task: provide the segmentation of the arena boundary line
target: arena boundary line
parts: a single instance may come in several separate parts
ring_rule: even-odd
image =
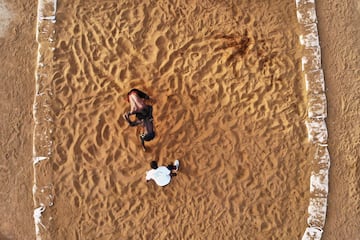
[[[46,219],[44,219],[43,212],[53,205],[54,191],[51,176],[51,164],[49,160],[52,156],[52,143],[53,121],[53,115],[50,103],[52,95],[51,82],[51,74],[53,66],[54,34],[55,34],[54,25],[56,21],[56,14],[57,0],[38,0],[36,34],[36,40],[38,44],[37,63],[35,74],[35,94],[33,106],[33,118],[34,122],[33,137],[33,164],[34,172],[33,199],[35,208],[33,216],[35,225],[36,239],[40,240],[44,237],[46,239],[51,239],[47,230],[50,222],[52,220],[51,215]]]
[[[296,0],[297,18],[301,28],[300,43],[303,47],[302,66],[302,70],[306,86],[307,102],[307,110],[308,114],[306,122],[308,133],[308,140],[315,146],[315,155],[311,164],[310,189],[310,197],[309,201],[307,222],[308,226],[305,230],[302,240],[321,240],[326,217],[328,190],[328,183],[330,163],[330,156],[327,146],[328,134],[325,120],[327,116],[327,104],[325,90],[324,74],[321,65],[321,51],[319,37],[317,27],[317,21],[315,0]]]

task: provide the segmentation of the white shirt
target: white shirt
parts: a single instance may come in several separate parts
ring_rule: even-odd
[[[170,174],[171,172],[168,168],[164,166],[161,166],[156,169],[152,169],[146,172],[146,180],[154,180],[158,186],[164,186],[170,183],[171,178]]]

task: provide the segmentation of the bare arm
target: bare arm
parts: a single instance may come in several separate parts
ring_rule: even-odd
[[[140,120],[131,121],[129,117],[131,115],[136,113],[132,113],[128,112],[123,115],[125,120],[127,121],[130,126],[136,126],[140,124],[142,124],[142,122],[144,121]]]

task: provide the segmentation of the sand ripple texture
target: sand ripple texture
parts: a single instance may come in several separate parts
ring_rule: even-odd
[[[50,230],[53,239],[300,239],[306,226],[310,164],[313,151],[307,140],[305,87],[301,71],[301,47],[298,41],[296,12],[294,0],[260,1],[158,1],[77,1],[58,1],[56,32],[55,66],[52,84],[54,94],[52,104],[55,117],[54,146],[52,160],[53,183],[55,187],[54,206],[46,210],[44,217],[51,216]],[[149,152],[142,152],[138,136],[140,129],[130,128],[121,115],[130,108],[125,99],[127,92],[134,87],[143,90],[152,97],[154,121],[157,135],[149,144]],[[161,188],[152,183],[145,183],[145,173],[154,158],[164,165],[180,158],[181,170],[168,186]]]

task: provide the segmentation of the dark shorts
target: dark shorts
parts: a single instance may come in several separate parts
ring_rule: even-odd
[[[170,171],[175,170],[176,170],[176,166],[172,165],[174,164],[169,164],[167,167]]]
[[[152,106],[146,105],[146,107],[137,112],[135,112],[136,116],[139,120],[151,119],[153,118],[152,113]]]
[[[150,141],[155,138],[155,132],[150,132],[152,133],[145,134],[141,134],[140,136],[143,141]]]

